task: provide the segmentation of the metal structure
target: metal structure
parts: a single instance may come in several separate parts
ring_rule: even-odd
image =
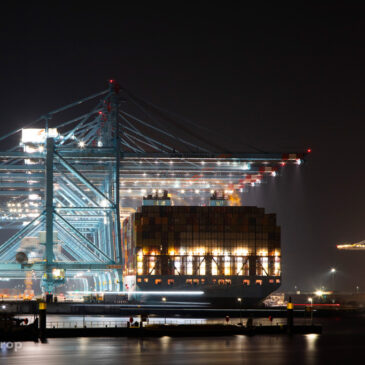
[[[32,123],[0,138],[2,146],[10,146],[7,150],[0,153],[0,225],[2,230],[12,233],[11,237],[0,245],[0,275],[12,278],[24,278],[27,271],[32,271],[34,276],[42,279],[42,287],[45,292],[53,292],[56,285],[68,278],[91,276],[94,280],[94,289],[100,291],[121,290],[124,266],[121,243],[121,221],[140,205],[144,195],[158,192],[163,189],[168,190],[176,204],[200,204],[203,200],[207,201],[213,190],[224,190],[226,194],[233,196],[248,185],[257,185],[267,176],[275,176],[286,163],[300,164],[307,153],[270,153],[256,152],[238,153],[220,152],[196,132],[198,127],[168,112],[136,97],[110,79],[108,89],[48,113]],[[18,263],[15,256],[21,251],[23,239],[34,236],[44,248],[42,256],[37,259],[28,258]],[[195,143],[190,139],[182,137],[184,133],[199,142]]]
[[[337,245],[337,249],[342,250],[352,250],[350,251],[357,250],[365,250],[365,240],[356,243],[348,244],[341,244]]]

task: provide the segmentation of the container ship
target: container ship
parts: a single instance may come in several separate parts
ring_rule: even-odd
[[[227,206],[227,200],[214,193],[208,206],[172,206],[171,201],[166,192],[162,196],[148,196],[143,199],[143,205],[123,222],[124,290],[146,293],[138,296],[138,300],[145,301],[156,299],[156,295],[149,295],[148,292],[160,292],[167,293],[168,300],[201,301],[213,307],[228,307],[237,306],[237,300],[242,301],[242,306],[252,306],[257,305],[281,284],[281,265],[280,228],[276,223],[276,214],[266,214],[263,208],[252,206]],[[202,295],[192,295],[199,291]],[[188,294],[183,296],[181,292]]]

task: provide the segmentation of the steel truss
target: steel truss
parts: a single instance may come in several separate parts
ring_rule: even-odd
[[[142,196],[164,189],[170,192],[176,204],[199,204],[215,190],[224,190],[228,195],[238,191],[243,191],[247,186],[260,184],[267,176],[275,176],[286,163],[301,164],[306,153],[271,153],[255,152],[239,153],[219,152],[200,137],[197,131],[200,127],[172,115],[168,112],[134,96],[111,79],[108,89],[46,114],[24,128],[44,128],[45,138],[40,144],[20,143],[0,153],[0,228],[17,232],[0,246],[0,275],[15,278],[25,277],[25,272],[31,270],[41,279],[44,292],[53,292],[59,281],[53,274],[55,269],[65,270],[66,277],[93,276],[96,290],[121,291],[124,265],[121,232],[121,221],[131,213],[141,202]],[[45,231],[44,256],[38,262],[18,264],[14,258],[24,237],[35,237]],[[19,129],[0,138],[3,145],[12,144],[24,129]],[[58,242],[62,249],[54,250]]]

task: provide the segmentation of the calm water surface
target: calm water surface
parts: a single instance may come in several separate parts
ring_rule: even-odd
[[[35,364],[39,365],[78,364],[141,364],[145,365],[154,364],[289,364],[364,364],[365,336],[365,316],[357,316],[357,317],[316,319],[324,325],[324,333],[320,335],[270,336],[256,336],[252,337],[242,336],[203,338],[172,338],[168,337],[139,339],[125,338],[86,338],[64,339],[50,339],[47,344],[25,342],[19,350],[7,350],[3,345],[0,354],[0,364]]]

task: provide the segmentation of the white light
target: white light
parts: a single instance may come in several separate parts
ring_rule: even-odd
[[[185,192],[185,190],[181,190],[181,193],[184,194]]]
[[[319,290],[318,290],[314,293],[318,296],[321,296],[325,293],[323,291]]]
[[[29,197],[30,200],[39,200],[42,198],[37,194],[30,194]]]
[[[205,291],[108,291],[104,292],[99,292],[97,293],[104,294],[106,293],[111,294],[125,294],[146,295],[203,295]],[[88,291],[69,291],[66,293],[71,294],[82,294],[82,295],[95,293],[94,292]]]
[[[198,189],[196,189],[195,192],[197,194],[199,194],[200,190]]]
[[[276,175],[276,171],[273,171],[271,174],[271,176],[275,177]]]
[[[81,140],[81,142],[80,140],[78,144],[80,148],[84,148],[85,146],[85,142]]]
[[[335,273],[336,271],[335,267],[334,269],[333,267],[331,270],[331,273]]]
[[[296,162],[298,165],[301,165],[302,161],[301,159],[297,159]]]
[[[201,164],[204,165],[205,165],[205,161],[201,161]]]
[[[102,147],[103,145],[102,141],[99,140],[97,143],[98,148],[99,147]]]
[[[45,129],[31,128],[25,128],[27,129],[22,129],[22,133],[21,140],[22,144],[27,143],[41,144],[45,142],[47,137]],[[56,138],[58,136],[58,132],[56,128],[49,128],[48,131],[48,137]]]

